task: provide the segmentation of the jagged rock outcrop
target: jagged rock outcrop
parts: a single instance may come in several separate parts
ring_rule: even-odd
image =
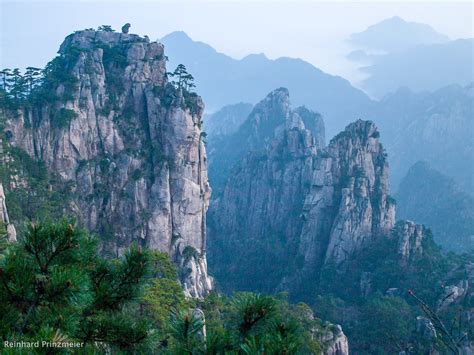
[[[324,346],[325,346],[324,355],[349,355],[349,345],[348,340],[345,334],[344,334],[340,325],[334,325],[329,329],[321,336],[321,340]]]
[[[22,110],[8,115],[6,131],[10,144],[23,150],[32,158],[44,161],[48,169],[59,175],[62,180],[71,182],[73,197],[70,208],[88,229],[103,236],[103,253],[121,254],[134,240],[151,248],[169,253],[180,268],[181,281],[188,296],[201,296],[211,288],[212,281],[207,274],[206,255],[206,212],[210,195],[207,173],[206,153],[201,132],[203,104],[199,96],[167,82],[164,50],[163,45],[133,34],[86,30],[69,35],[60,47],[59,56],[49,64],[46,90],[52,98],[27,110]]]
[[[411,259],[415,256],[419,255],[423,252],[423,248],[422,244],[425,237],[425,227],[421,225],[418,225],[411,221],[399,221],[393,230],[393,235],[398,245],[398,253],[400,256],[400,260],[403,265],[408,265]]]
[[[289,93],[286,88],[280,88],[273,91],[263,100],[255,106],[248,117],[241,125],[236,132],[216,141],[210,140],[209,165],[213,167],[210,176],[213,188],[217,192],[216,196],[221,194],[234,166],[244,158],[249,151],[254,152],[261,151],[272,142],[277,131],[285,130],[285,124],[298,126],[301,122],[309,132],[312,132],[315,142],[311,143],[316,147],[324,147],[324,124],[322,116],[303,107],[296,108],[293,112],[290,108]]]
[[[394,204],[388,194],[388,168],[384,151],[378,140],[378,133],[374,123],[360,120],[348,126],[345,131],[335,137],[326,149],[321,149],[317,127],[310,131],[299,110],[291,111],[289,107],[289,95],[287,89],[280,89],[273,92],[257,106],[259,112],[280,114],[271,118],[280,124],[266,125],[271,120],[265,115],[252,114],[243,126],[252,126],[257,134],[272,127],[274,131],[266,132],[266,137],[273,133],[273,138],[260,143],[265,148],[251,152],[235,167],[220,198],[213,204],[209,229],[212,240],[213,256],[212,262],[217,275],[222,273],[221,282],[232,288],[247,287],[253,289],[273,290],[280,284],[287,290],[290,281],[311,275],[317,278],[318,271],[326,264],[335,264],[343,268],[344,262],[367,242],[376,236],[388,234],[395,224]],[[281,267],[276,269],[274,263],[277,259]]]
[[[13,224],[10,223],[10,221],[5,201],[5,195],[3,187],[3,186],[0,182],[0,221],[5,229],[7,238],[10,242],[12,242],[16,241],[16,230]]]

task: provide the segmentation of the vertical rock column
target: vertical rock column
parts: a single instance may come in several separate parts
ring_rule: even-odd
[[[16,240],[16,230],[14,226],[14,225],[9,222],[9,218],[5,201],[5,195],[3,187],[3,186],[0,182],[0,220],[4,225],[6,229],[7,237],[10,242],[15,242]]]

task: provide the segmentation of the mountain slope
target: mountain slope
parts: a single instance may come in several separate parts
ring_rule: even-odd
[[[371,50],[391,52],[403,50],[419,45],[426,44],[440,43],[448,41],[448,37],[435,31],[433,28],[428,25],[414,22],[408,22],[397,16],[384,20],[369,27],[362,32],[352,34],[348,40],[353,44]]]
[[[333,134],[344,127],[351,120],[358,118],[358,114],[365,111],[374,104],[363,92],[353,87],[343,78],[326,74],[312,65],[300,59],[284,58],[273,60],[266,58],[263,54],[247,56],[241,60],[237,60],[217,52],[207,44],[193,41],[184,32],[174,32],[161,39],[166,48],[171,69],[180,63],[185,64],[189,71],[195,77],[198,90],[206,103],[207,110],[213,112],[228,104],[238,102],[247,102],[254,104],[276,87],[287,87],[292,93],[292,102],[295,106],[306,105],[311,109],[320,112],[325,118],[328,133]]]
[[[414,220],[429,226],[432,230],[436,241],[445,248],[459,252],[469,252],[474,250],[474,202],[474,198],[460,190],[454,181],[430,167],[426,162],[418,162],[411,167],[401,183],[396,196],[398,217]]]
[[[205,116],[204,121],[204,127],[207,134],[211,137],[216,137],[228,135],[235,133],[248,116],[252,110],[253,106],[248,103],[237,103],[239,104],[228,105],[216,112],[212,114]]]
[[[472,138],[474,134],[474,124],[473,85],[463,87],[456,85],[452,85],[430,93],[414,93],[406,88],[400,90],[381,101],[376,112],[377,122],[384,137],[385,145],[389,154],[392,184],[395,190],[410,166],[420,160],[424,160],[430,163],[435,169],[452,178],[467,192],[472,194],[474,190],[474,142]]]

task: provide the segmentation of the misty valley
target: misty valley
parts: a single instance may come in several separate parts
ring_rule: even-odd
[[[176,31],[158,40],[132,33],[130,23],[116,30],[107,25],[71,32],[45,67],[7,68],[0,70],[0,327],[2,354],[104,353],[109,354],[474,354],[474,80],[472,68],[473,38],[453,40],[426,25],[392,17],[349,37],[353,50],[345,58],[357,64],[367,76],[358,87],[342,77],[328,74],[306,61],[288,57],[270,59],[263,55],[250,55],[238,60]]]

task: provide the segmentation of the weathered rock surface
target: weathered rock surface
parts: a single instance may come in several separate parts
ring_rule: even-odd
[[[324,351],[324,355],[349,355],[349,345],[348,340],[346,336],[343,332],[341,326],[337,325],[333,325],[331,330],[328,330],[321,338],[322,343],[326,347]]]
[[[0,182],[0,221],[6,229],[6,233],[8,240],[12,242],[16,241],[16,230],[13,224],[10,223],[10,221],[5,201],[5,195],[3,187],[3,186]]]
[[[399,221],[393,231],[393,235],[397,242],[398,246],[398,252],[401,258],[402,265],[407,265],[414,256],[419,255],[423,252],[422,244],[425,234],[425,229],[423,225],[418,225],[411,221]]]
[[[278,132],[283,132],[292,125],[296,128],[301,124],[311,133],[312,131],[315,142],[311,144],[318,148],[324,146],[324,123],[320,115],[303,107],[299,107],[293,111],[290,109],[289,92],[284,88],[280,88],[273,91],[263,100],[255,106],[248,117],[235,132],[215,141],[210,137],[209,165],[213,167],[211,175],[211,181],[214,190],[221,194],[234,166],[246,156],[248,152],[261,151],[270,144]]]
[[[290,279],[298,279],[303,275],[316,275],[323,265],[330,263],[341,265],[375,236],[388,234],[395,224],[395,207],[388,194],[388,168],[384,151],[378,140],[378,133],[374,123],[360,120],[348,126],[346,130],[332,140],[327,148],[323,149],[322,133],[318,131],[318,125],[311,125],[302,118],[311,114],[304,109],[290,110],[288,90],[280,89],[273,92],[259,104],[242,127],[251,126],[255,133],[249,137],[261,136],[265,131],[265,139],[256,140],[261,149],[249,153],[235,166],[222,194],[212,206],[210,225],[213,253],[212,264],[217,275],[222,274],[221,281],[228,283],[229,288],[245,288],[271,290],[283,282],[286,288]],[[274,264],[276,259],[282,267],[276,268]],[[242,285],[233,275],[245,281]]]
[[[72,208],[87,228],[103,237],[103,252],[118,255],[133,242],[169,253],[181,268],[180,273],[185,290],[189,296],[203,296],[212,286],[212,281],[207,274],[206,255],[206,212],[210,195],[207,173],[206,152],[201,137],[202,100],[196,95],[167,84],[164,49],[162,44],[131,34],[87,30],[77,32],[67,37],[60,48],[60,55],[52,62],[51,71],[60,79],[51,82],[50,92],[55,98],[44,104],[9,116],[6,129],[12,145],[26,151],[32,158],[44,161],[48,169],[58,174],[63,180],[72,182],[74,197]]]

